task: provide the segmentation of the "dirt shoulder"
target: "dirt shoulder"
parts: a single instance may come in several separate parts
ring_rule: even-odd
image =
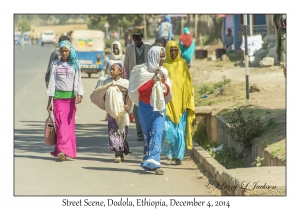
[[[213,115],[226,115],[224,110],[233,110],[233,108],[246,108],[255,110],[264,121],[268,120],[272,117],[278,125],[256,141],[261,144],[271,153],[281,158],[285,158],[286,149],[286,84],[282,69],[280,66],[275,66],[260,68],[249,68],[249,83],[250,87],[249,102],[250,106],[246,106],[246,84],[245,67],[234,66],[234,62],[216,60],[218,61],[209,61],[207,59],[193,60],[190,70],[195,92],[195,106],[210,106],[213,110]],[[224,78],[231,81],[225,84],[220,92],[216,94],[213,93],[204,98],[202,93],[203,85],[211,86],[225,79]],[[279,130],[282,132],[273,132]]]

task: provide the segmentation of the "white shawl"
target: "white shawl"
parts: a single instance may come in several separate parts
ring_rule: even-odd
[[[128,85],[129,81],[126,79],[120,78],[120,79],[116,81],[111,78],[107,78],[104,82],[102,86],[94,90],[90,97],[91,102],[98,106],[101,109],[106,111],[111,117],[115,118],[119,127],[119,131],[122,132],[125,125],[129,126],[129,114],[125,109],[123,106],[124,105],[122,93],[121,92],[117,86],[111,86],[113,83],[120,86],[128,89]],[[132,107],[129,107],[129,110],[132,110]],[[105,96],[105,101],[104,99]]]
[[[111,48],[112,56],[116,59],[114,60],[119,60],[123,59],[122,47],[120,43],[121,42],[115,41],[111,44]],[[118,45],[119,53],[120,54],[116,55],[113,53],[113,45],[116,44]]]
[[[163,70],[162,71],[166,80],[166,84],[168,84],[170,88],[170,92],[165,100],[164,94],[167,90],[164,84],[160,81],[156,82],[152,89],[152,92],[150,100],[151,104],[155,110],[153,111],[158,111],[162,112],[165,108],[165,104],[169,102],[172,99],[171,90],[172,83],[168,76],[168,71],[163,66],[159,66],[160,54],[162,47],[154,46],[149,50],[148,55],[148,62],[140,65],[136,65],[131,71],[129,85],[128,90],[128,94],[133,103],[138,106],[139,96],[138,88],[150,80],[154,75],[157,69]]]
[[[119,128],[119,132],[122,132],[125,127],[125,126],[129,126],[129,116],[125,108],[124,107],[123,97],[122,93],[117,86],[111,86],[107,89],[105,97],[105,109],[108,114],[113,118],[115,118]]]

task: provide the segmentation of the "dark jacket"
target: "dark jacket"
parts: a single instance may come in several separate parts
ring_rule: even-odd
[[[52,62],[57,59],[58,59],[58,57],[60,53],[61,52],[57,49],[53,51],[50,57],[50,59],[48,65],[48,66],[45,77],[46,88],[48,88],[48,85],[50,78],[52,66]]]

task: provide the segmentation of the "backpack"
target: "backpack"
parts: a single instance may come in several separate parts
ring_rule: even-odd
[[[188,34],[184,34],[180,35],[180,42],[182,42],[184,47],[187,48],[190,46],[191,46],[193,39],[192,40],[192,35]]]

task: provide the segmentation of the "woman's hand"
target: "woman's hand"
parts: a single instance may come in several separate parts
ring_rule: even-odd
[[[159,73],[160,77],[160,78],[164,78],[164,76],[163,72],[159,69],[157,69],[155,73],[158,75]]]
[[[159,79],[156,74],[155,74],[152,78],[153,83],[157,83],[155,82],[159,81]]]
[[[52,104],[50,104],[52,103],[48,104],[46,109],[47,109],[48,112],[51,112],[52,110]]]
[[[80,95],[77,95],[76,98],[76,104],[78,104],[82,102],[82,98],[84,98]]]
[[[129,112],[129,105],[125,105],[123,106],[127,112],[128,110]]]

